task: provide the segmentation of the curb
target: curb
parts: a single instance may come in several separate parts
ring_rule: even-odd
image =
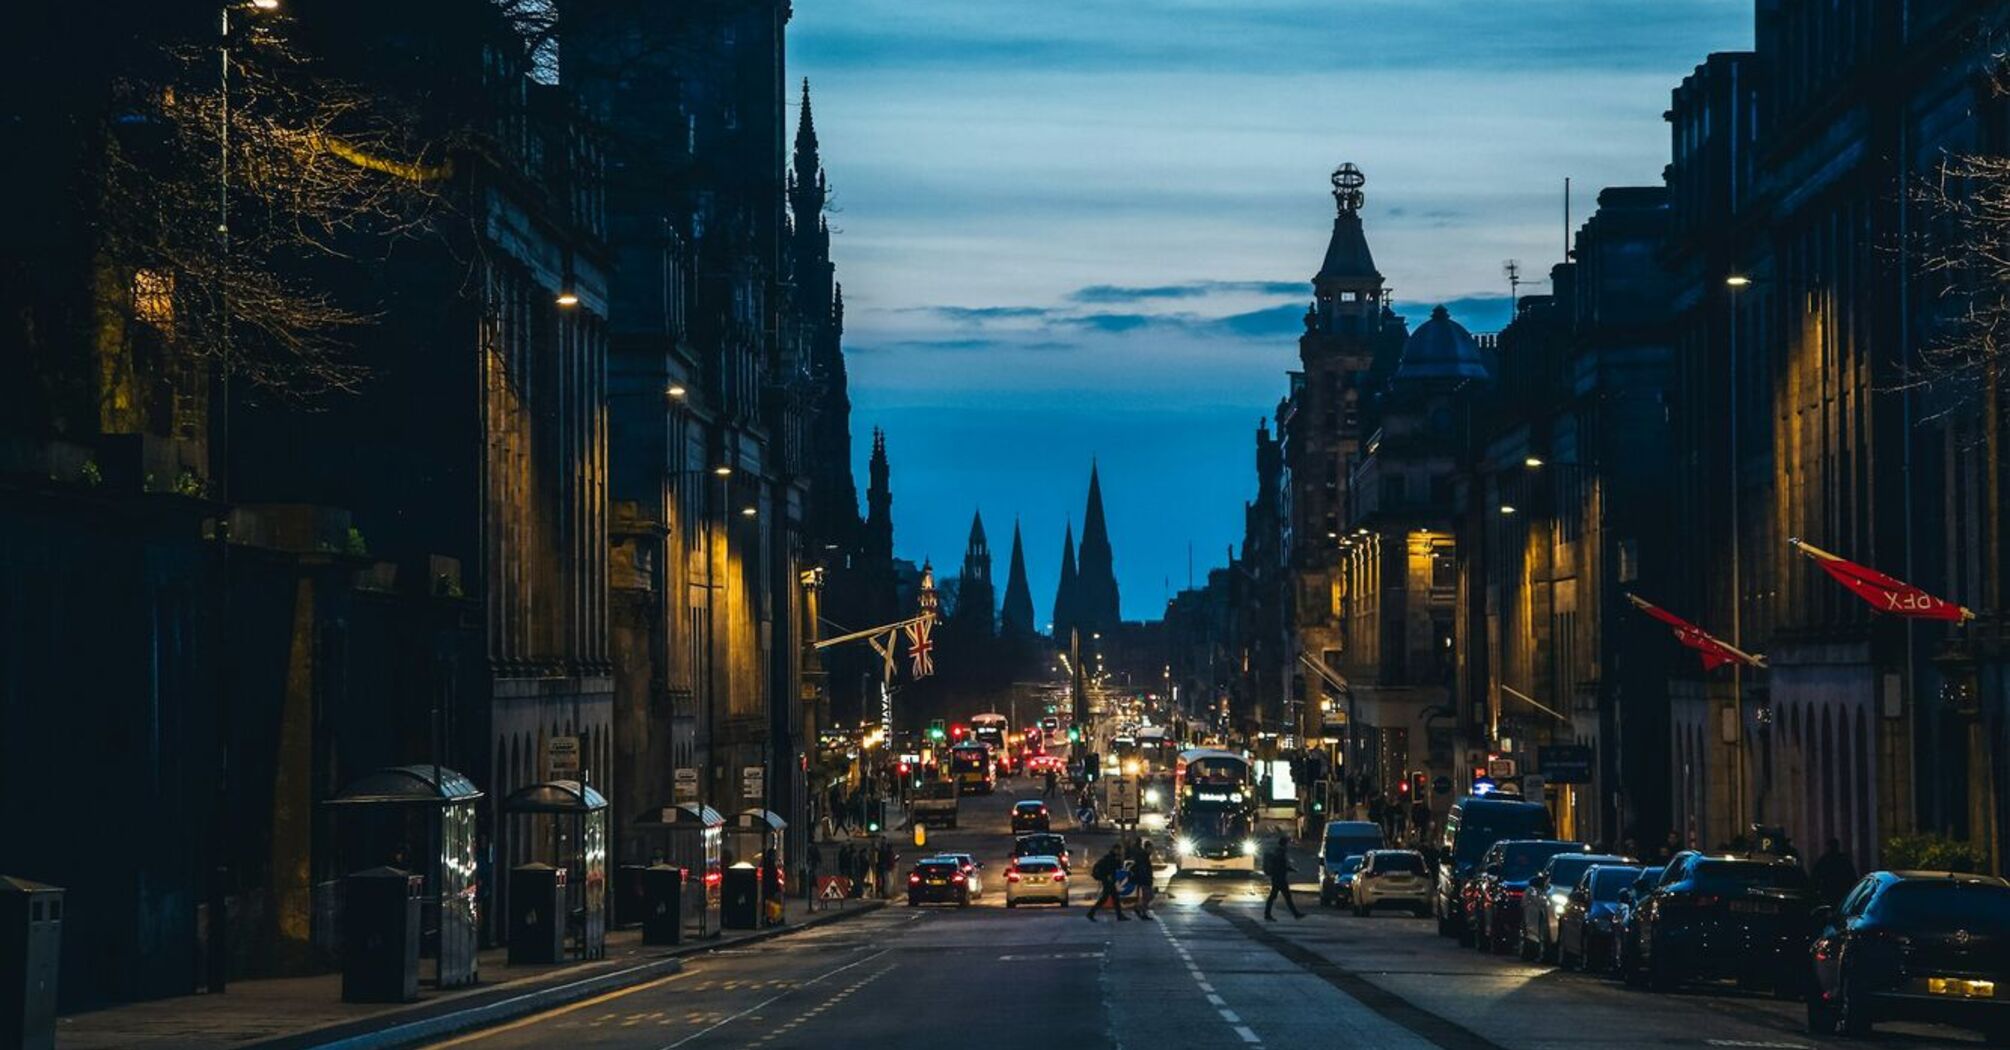
[[[371,1029],[372,1018],[246,1044],[238,1050],[398,1050],[510,1021],[681,972],[685,959],[715,950],[758,943],[876,911],[886,905],[885,901],[863,900],[860,905],[801,919],[792,924],[763,930],[727,941],[708,941],[667,950],[661,956],[621,969],[458,1009],[444,1009],[436,1015],[402,1020],[390,1015],[375,1020],[384,1026]],[[451,1008],[452,1001],[433,1005]]]

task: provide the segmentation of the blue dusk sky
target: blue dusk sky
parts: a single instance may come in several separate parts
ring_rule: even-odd
[[[833,195],[834,254],[843,286],[860,489],[872,426],[888,431],[898,554],[956,571],[974,509],[983,511],[1002,593],[1013,519],[1023,523],[1037,617],[1049,618],[1064,525],[1081,520],[1091,457],[1099,461],[1125,617],[1149,620],[1187,580],[1189,547],[1198,579],[1241,539],[1243,502],[1253,495],[1253,432],[1281,396],[1333,212],[1326,177],[1343,160],[1367,173],[1365,227],[1378,264],[1413,327],[1440,301],[1472,331],[1497,331],[1508,315],[1504,259],[1523,262],[1526,293],[1541,293],[1563,247],[1562,180],[1572,177],[1578,222],[1603,186],[1658,184],[1666,156],[1669,91],[1710,52],[1750,47],[1752,0],[797,0],[790,36],[792,73],[807,76]]]

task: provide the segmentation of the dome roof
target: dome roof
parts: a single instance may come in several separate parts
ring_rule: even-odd
[[[1491,378],[1476,342],[1465,327],[1450,319],[1446,308],[1441,305],[1434,308],[1429,320],[1415,330],[1406,340],[1393,381],[1485,379]]]

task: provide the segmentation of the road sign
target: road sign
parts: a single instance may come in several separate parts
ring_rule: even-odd
[[[841,902],[849,896],[851,888],[851,880],[847,876],[819,876],[817,893],[819,900]]]
[[[580,737],[567,735],[547,738],[545,751],[546,767],[546,779],[555,780],[564,779],[577,780],[580,772]]]
[[[1497,781],[1514,777],[1516,773],[1516,764],[1514,759],[1508,758],[1493,758],[1487,762],[1488,776]]]
[[[1581,784],[1590,783],[1593,758],[1592,748],[1586,745],[1538,745],[1537,750],[1537,767],[1550,783],[1569,784]]]
[[[673,771],[673,801],[678,803],[695,802],[699,799],[698,770],[690,767],[680,767]]]
[[[1108,778],[1105,788],[1109,820],[1120,826],[1136,825],[1140,815],[1138,777],[1129,775],[1119,775]]]
[[[763,766],[743,766],[742,775],[742,794],[744,799],[761,799],[765,797],[765,771]]]

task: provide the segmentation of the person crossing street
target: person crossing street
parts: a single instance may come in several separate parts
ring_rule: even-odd
[[[1288,835],[1280,833],[1272,850],[1268,851],[1264,858],[1263,869],[1270,882],[1270,891],[1266,900],[1264,918],[1268,921],[1276,921],[1271,909],[1280,895],[1295,918],[1303,920],[1304,916],[1296,907],[1291,895],[1289,877],[1292,868],[1288,854]]]
[[[1093,865],[1090,874],[1100,885],[1100,895],[1085,915],[1089,921],[1096,921],[1096,913],[1107,900],[1119,921],[1127,921],[1124,913],[1116,883],[1116,877],[1125,862],[1119,844],[1112,843],[1108,851]]]

